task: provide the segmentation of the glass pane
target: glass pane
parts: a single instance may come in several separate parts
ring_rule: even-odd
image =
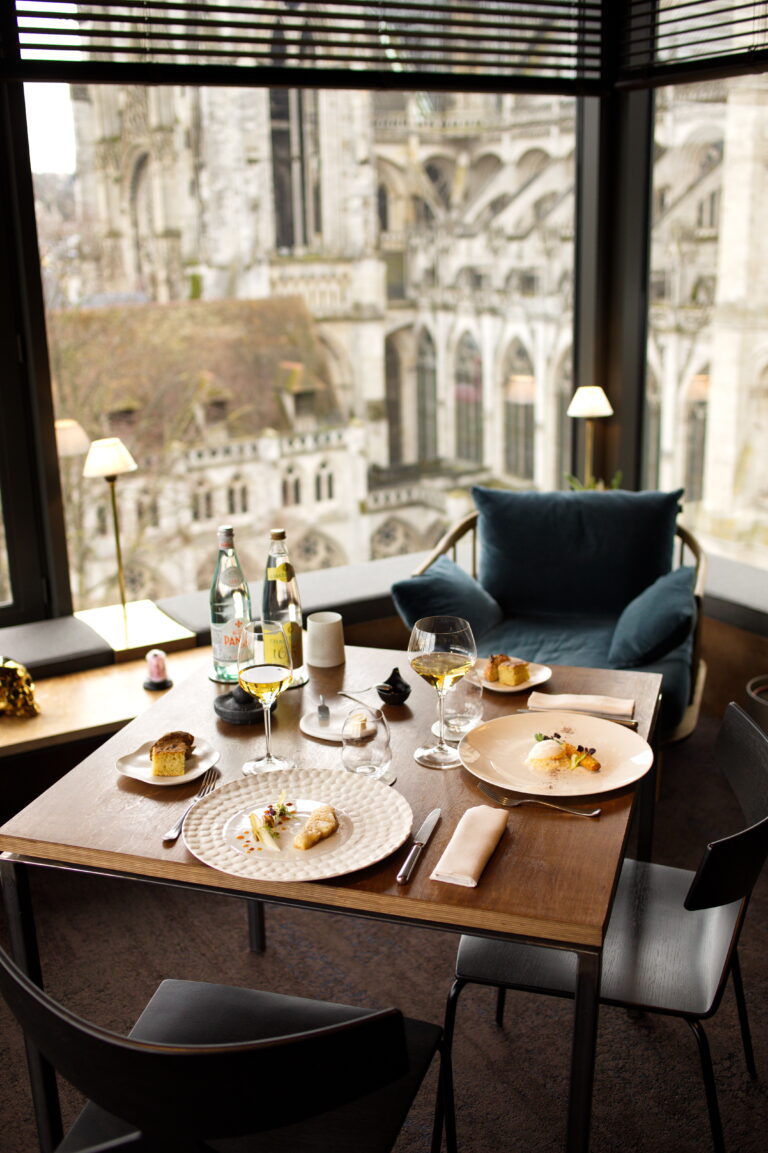
[[[77,421],[89,439],[120,436],[139,466],[116,482],[128,596],[157,598],[209,585],[218,523],[234,523],[241,562],[249,579],[261,577],[270,526],[284,523],[299,572],[425,549],[450,525],[476,482],[545,489],[562,488],[571,469],[564,412],[571,389],[575,102],[565,98],[467,94],[78,86],[50,98],[41,84],[28,103],[56,418]],[[115,547],[107,484],[82,477],[83,447],[60,450],[73,594],[78,609],[116,601]],[[43,109],[68,112],[76,144],[72,161],[55,159]]]
[[[2,499],[0,495],[0,605],[9,604],[12,602],[12,593],[5,527],[5,522],[3,512]]]
[[[647,389],[645,419],[645,486],[667,489],[685,487],[684,520],[712,555],[768,569],[768,235],[763,224],[768,183],[768,145],[764,131],[768,78],[758,75],[663,89],[657,92]]]

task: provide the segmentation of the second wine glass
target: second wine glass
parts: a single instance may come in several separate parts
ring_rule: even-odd
[[[271,709],[278,697],[291,683],[292,671],[290,649],[284,629],[279,623],[267,621],[249,621],[243,626],[238,653],[238,681],[241,688],[261,703],[263,711],[266,743],[266,752],[264,756],[245,762],[242,768],[243,774],[250,775],[266,770],[291,768],[294,764],[291,760],[273,755],[271,748]]]
[[[414,754],[416,761],[426,767],[444,769],[459,767],[461,763],[458,751],[447,744],[445,738],[444,704],[446,692],[473,667],[476,656],[476,646],[470,625],[463,618],[448,616],[433,616],[419,619],[412,629],[407,653],[413,670],[436,689],[438,695],[439,717],[439,731],[437,744],[418,747]]]

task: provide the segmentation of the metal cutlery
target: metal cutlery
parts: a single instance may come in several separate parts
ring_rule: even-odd
[[[585,817],[597,817],[602,812],[600,808],[589,810],[574,808],[537,798],[514,798],[502,793],[497,794],[482,783],[478,782],[480,790],[491,799],[504,807],[510,808],[528,804],[538,804],[571,815]]]
[[[595,712],[590,712],[580,709],[578,710],[571,710],[579,715],[611,721],[634,730],[638,729],[638,721],[633,718],[624,717],[607,713]],[[535,715],[540,712],[544,712],[547,710],[533,709],[523,709],[514,710],[517,713],[522,714]]]
[[[213,791],[219,775],[218,769],[212,766],[205,773],[198,793],[194,796],[175,823],[163,836],[163,842],[170,843],[178,839],[186,816],[198,801]]]
[[[317,711],[318,719],[320,723],[325,724],[330,721],[330,709],[325,700],[322,694],[319,697],[319,701]]]
[[[404,884],[408,882],[421,852],[427,843],[439,820],[441,813],[440,807],[431,811],[422,823],[414,838],[414,842],[404,863],[396,878],[398,884]]]

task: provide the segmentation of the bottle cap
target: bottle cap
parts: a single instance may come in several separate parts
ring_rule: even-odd
[[[285,539],[286,534],[285,529],[281,528],[272,528],[270,535],[271,540],[281,540]]]
[[[233,541],[234,535],[234,527],[231,525],[220,525],[217,530],[219,541]]]

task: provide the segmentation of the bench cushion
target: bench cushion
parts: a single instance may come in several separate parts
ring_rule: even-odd
[[[74,616],[67,616],[7,627],[0,630],[0,654],[23,664],[34,678],[51,677],[108,665],[114,663],[114,652],[110,645],[88,625]]]
[[[501,607],[504,617],[540,613],[577,614],[582,612],[619,615],[628,603],[671,568],[676,524],[682,490],[671,492],[516,492],[474,486],[473,496],[478,513],[480,551],[479,582]]]

